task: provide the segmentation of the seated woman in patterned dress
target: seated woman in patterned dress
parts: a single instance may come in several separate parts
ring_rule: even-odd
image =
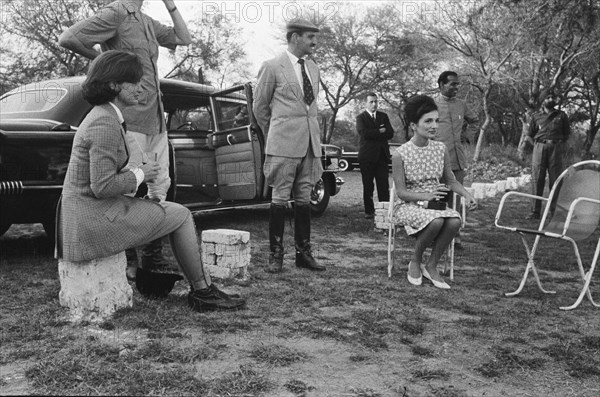
[[[450,167],[449,154],[444,144],[435,140],[438,124],[438,112],[434,99],[424,95],[417,95],[408,100],[405,107],[406,119],[413,136],[407,143],[399,147],[392,155],[392,173],[400,203],[394,210],[395,223],[404,225],[408,234],[416,237],[414,254],[409,264],[407,278],[412,285],[421,285],[423,276],[431,281],[437,288],[446,289],[451,288],[438,272],[437,265],[442,255],[459,230],[461,223],[459,213],[446,207],[443,201],[452,190],[466,199],[470,208],[474,208],[477,204],[474,198],[456,179]],[[432,245],[431,254],[426,264],[421,263],[425,249]]]

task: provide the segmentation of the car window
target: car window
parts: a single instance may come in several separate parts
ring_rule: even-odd
[[[23,112],[38,112],[50,110],[64,98],[67,94],[67,90],[62,88],[45,88],[43,89],[21,90],[8,94],[0,99],[0,109],[2,113]]]
[[[247,105],[244,103],[227,101],[219,97],[216,102],[215,116],[216,116],[219,131],[227,130],[232,128],[244,126],[249,124],[248,112]]]
[[[186,130],[201,130],[205,131],[209,130],[213,130],[211,115],[208,105],[193,109],[179,109],[172,112],[170,116],[169,130],[183,129]]]

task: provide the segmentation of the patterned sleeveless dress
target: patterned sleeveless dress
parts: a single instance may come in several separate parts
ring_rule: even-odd
[[[429,140],[428,145],[420,148],[410,141],[397,148],[394,153],[402,158],[404,165],[406,187],[409,192],[432,192],[439,184],[444,172],[444,156],[446,148],[442,142]],[[460,218],[460,214],[452,209],[440,210],[425,209],[414,202],[407,202],[399,200],[394,209],[394,220],[395,224],[404,226],[408,235],[414,234],[422,230],[433,220],[437,218],[447,218],[456,217]]]

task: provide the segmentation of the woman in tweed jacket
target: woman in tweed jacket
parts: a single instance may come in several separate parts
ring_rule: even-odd
[[[197,311],[242,308],[246,302],[241,298],[227,295],[211,283],[210,277],[203,269],[194,222],[190,211],[181,205],[171,202],[155,202],[125,195],[135,193],[140,183],[152,180],[158,174],[159,166],[157,162],[149,162],[139,167],[128,167],[129,152],[122,112],[126,107],[136,104],[141,91],[140,82],[143,71],[139,58],[134,54],[121,51],[107,51],[98,56],[91,64],[83,88],[84,98],[95,106],[83,121],[75,135],[69,164],[64,184],[58,219],[57,249],[58,256],[72,262],[83,261],[109,256],[123,251],[127,248],[138,246],[168,234],[175,257],[191,286],[187,303]]]

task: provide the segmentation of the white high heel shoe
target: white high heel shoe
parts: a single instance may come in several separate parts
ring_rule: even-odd
[[[425,267],[426,266],[422,266],[420,267],[422,275],[422,276],[428,279],[432,282],[434,286],[440,289],[448,289],[452,288],[444,281],[440,281],[442,282],[433,279],[428,272]]]
[[[422,284],[422,278],[421,274],[418,278],[411,277],[409,272],[407,270],[407,278],[410,284],[417,286],[423,285]],[[410,264],[409,262],[409,266],[410,268]]]

